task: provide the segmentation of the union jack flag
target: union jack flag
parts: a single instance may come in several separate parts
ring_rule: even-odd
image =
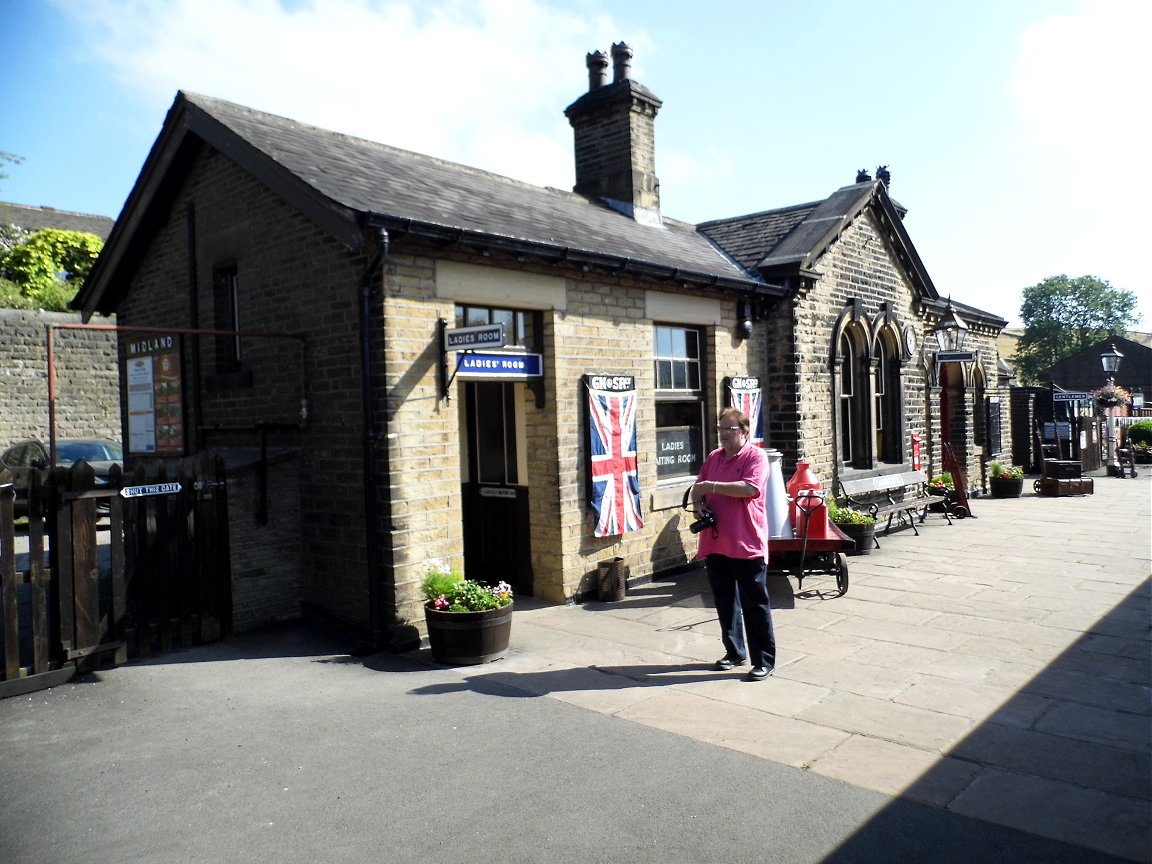
[[[762,388],[742,388],[732,387],[729,391],[729,407],[737,408],[748,417],[750,429],[750,442],[759,447],[764,447],[762,404]]]
[[[643,527],[637,471],[636,415],[637,401],[636,391],[618,392],[589,389],[589,418],[592,503],[596,518],[595,537],[602,537],[626,533]]]

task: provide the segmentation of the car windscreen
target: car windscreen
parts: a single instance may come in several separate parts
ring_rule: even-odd
[[[123,457],[122,447],[112,444],[104,444],[100,442],[61,442],[57,448],[57,462],[76,462],[81,460],[89,462],[106,461],[121,461]]]

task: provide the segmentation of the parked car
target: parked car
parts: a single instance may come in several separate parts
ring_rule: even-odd
[[[97,486],[108,483],[108,475],[113,465],[118,465],[123,469],[123,449],[119,443],[107,438],[93,437],[89,438],[65,438],[56,440],[57,465],[67,467],[79,461],[85,461],[94,469]],[[17,517],[26,516],[29,481],[31,470],[41,470],[47,467],[50,461],[48,445],[36,439],[29,439],[15,443],[0,455],[0,463],[11,472],[16,493],[15,510]],[[106,501],[100,501],[97,509],[106,513],[110,508]]]

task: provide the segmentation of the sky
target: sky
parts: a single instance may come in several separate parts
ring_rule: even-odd
[[[998,315],[1018,327],[1022,289],[1055,275],[1094,276],[1138,295],[1141,330],[1152,330],[1152,290],[1146,272],[1144,209],[1152,198],[1152,172],[1136,158],[1146,153],[1152,4],[1146,0],[715,0],[318,0],[0,0],[0,151],[20,158],[0,164],[0,201],[117,217],[180,89],[546,186],[570,189],[574,181],[573,136],[562,110],[588,89],[585,55],[623,40],[634,48],[633,77],[664,101],[656,120],[656,164],[663,215],[692,224],[818,200],[855,181],[857,170],[889,166],[892,196],[909,211],[904,223],[939,293]]]

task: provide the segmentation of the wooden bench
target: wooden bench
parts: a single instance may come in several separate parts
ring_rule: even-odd
[[[839,506],[848,506],[875,517],[878,530],[881,520],[886,518],[885,535],[892,530],[894,518],[901,525],[908,524],[917,536],[916,515],[922,524],[931,506],[935,504],[947,504],[946,496],[932,494],[927,491],[927,477],[923,470],[873,476],[858,479],[838,480],[836,501]],[[942,512],[951,526],[951,515],[946,505]],[[904,492],[902,499],[898,500],[893,495],[900,490]],[[874,534],[874,545],[879,549],[879,543]]]

